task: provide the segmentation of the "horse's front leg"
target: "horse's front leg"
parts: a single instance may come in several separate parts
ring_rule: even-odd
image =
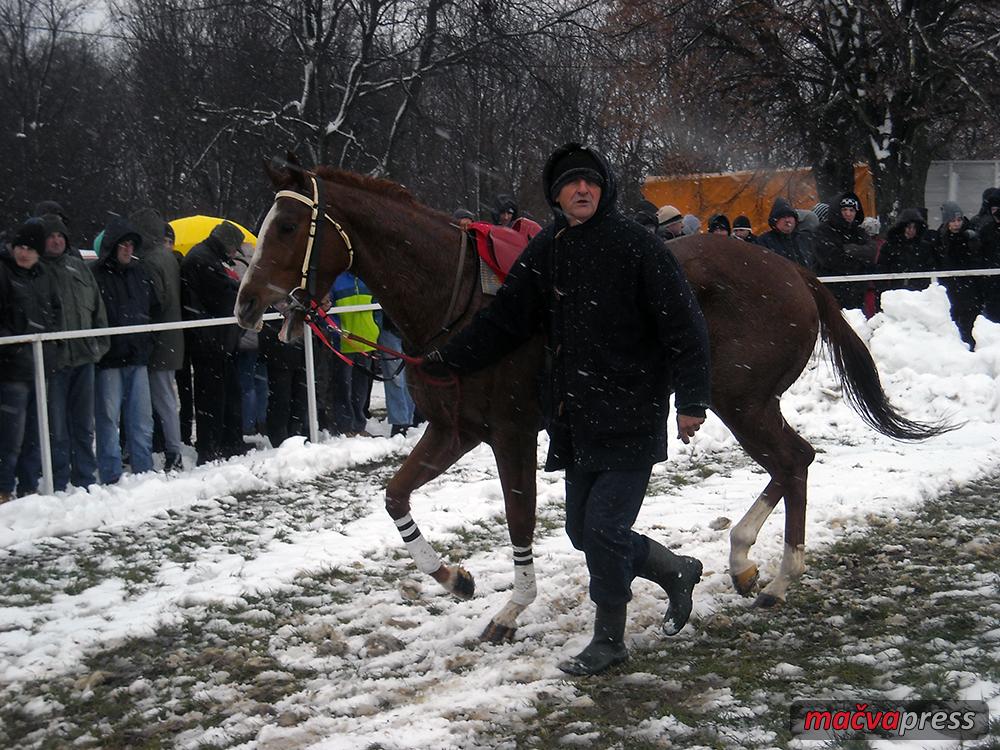
[[[481,640],[496,643],[512,640],[516,633],[518,616],[533,602],[537,594],[532,548],[532,543],[536,517],[536,432],[530,431],[497,438],[493,442],[493,449],[503,490],[508,530],[513,550],[514,578],[513,593],[504,607],[496,614],[480,636]]]
[[[386,489],[386,510],[394,521],[408,551],[419,569],[423,572],[430,575],[449,592],[465,600],[473,596],[475,587],[473,577],[460,565],[451,566],[445,565],[437,553],[423,536],[411,515],[410,499],[412,492],[443,473],[461,457],[479,443],[478,439],[460,439],[451,429],[429,424],[424,434],[396,473],[389,482]]]
[[[787,481],[788,489],[785,494],[785,543],[782,558],[777,576],[760,592],[753,606],[760,607],[773,607],[785,601],[787,591],[791,584],[799,579],[805,571],[804,548],[806,502],[806,478],[804,469],[802,475]]]

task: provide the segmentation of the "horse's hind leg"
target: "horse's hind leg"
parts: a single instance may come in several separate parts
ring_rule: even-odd
[[[492,619],[481,635],[481,640],[495,643],[512,640],[516,632],[517,618],[535,599],[537,592],[532,550],[532,544],[536,515],[536,433],[532,431],[495,438],[493,448],[504,495],[507,524],[513,550],[514,578],[513,592],[508,602]]]
[[[719,410],[720,414],[749,455],[770,473],[771,480],[748,512],[731,532],[730,571],[735,586],[742,595],[749,595],[757,576],[757,566],[748,557],[749,549],[756,541],[759,531],[779,500],[785,497],[786,515],[785,545],[778,574],[758,596],[754,606],[771,606],[783,600],[790,583],[804,572],[804,540],[807,472],[815,454],[813,448],[787,424],[781,414],[779,401],[775,397],[759,408],[747,407],[729,412]]]
[[[386,510],[393,519],[410,554],[421,571],[430,575],[452,594],[464,599],[471,598],[474,592],[474,579],[462,566],[447,566],[423,536],[410,514],[410,499],[412,492],[443,473],[461,457],[479,443],[479,439],[458,437],[451,431],[429,423],[423,435],[397,472],[390,480],[386,489]]]

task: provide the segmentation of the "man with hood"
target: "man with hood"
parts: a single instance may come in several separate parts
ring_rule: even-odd
[[[887,233],[886,240],[879,251],[876,267],[876,273],[895,274],[910,272],[928,272],[934,270],[935,265],[932,244],[923,215],[916,207],[902,210]],[[922,290],[929,286],[930,280],[926,278],[890,280],[880,283],[882,290],[895,289]]]
[[[597,674],[629,658],[623,639],[631,582],[637,575],[660,584],[670,599],[662,628],[672,636],[684,626],[691,612],[693,588],[700,579],[703,565],[695,558],[678,555],[631,529],[643,500],[653,464],[666,459],[669,394],[674,391],[679,435],[686,444],[702,424],[710,398],[709,351],[705,321],[678,263],[664,243],[618,211],[616,178],[601,153],[571,142],[554,151],[543,170],[543,189],[556,217],[526,248],[493,302],[439,351],[428,353],[423,365],[429,375],[470,374],[500,359],[540,333],[546,336],[548,354],[541,403],[550,442],[546,469],[566,471],[566,530],[573,545],[585,553],[590,576],[590,598],[597,604],[593,640],[580,654],[559,664],[560,669],[574,675]]]
[[[812,264],[812,259],[809,255],[808,250],[798,229],[798,214],[784,198],[778,197],[774,202],[768,220],[771,230],[759,236],[755,242],[771,251],[806,268],[810,268]]]
[[[827,222],[821,225],[816,234],[814,247],[815,271],[818,276],[847,276],[874,272],[876,247],[861,227],[865,215],[860,199],[853,191],[844,192],[833,204]],[[844,309],[862,309],[868,282],[830,283],[829,288]]]
[[[182,368],[184,360],[184,334],[182,329],[173,329],[153,333],[153,347],[148,366],[152,407],[159,420],[163,432],[165,472],[182,470],[179,406],[175,385],[175,372]],[[141,259],[152,282],[155,295],[160,305],[160,314],[153,323],[181,321],[181,292],[180,267],[166,243],[166,222],[155,208],[144,208],[132,214],[130,220],[143,238],[135,256]]]
[[[198,465],[246,452],[242,429],[241,397],[236,360],[240,335],[239,327],[234,324],[190,329],[186,343],[190,348],[193,373],[197,461]],[[182,261],[181,270],[185,319],[195,319],[232,317],[240,283],[234,260],[244,240],[243,232],[234,224],[224,221],[212,228],[208,237],[190,250]]]
[[[69,484],[85,488],[97,481],[97,462],[94,450],[95,432],[95,364],[100,361],[111,345],[108,337],[73,338],[62,342],[55,370],[49,380],[48,405],[54,489],[62,492]],[[63,328],[68,331],[107,327],[107,317],[103,300],[90,266],[77,255],[71,254],[67,227],[59,214],[52,213],[41,216],[47,234],[42,262],[53,279],[63,303]]]
[[[983,206],[979,217],[978,235],[986,268],[996,269],[1000,267],[1000,188],[993,188],[984,192]],[[993,322],[1000,322],[1000,277],[988,276],[981,279],[984,297],[984,315]]]
[[[510,227],[518,216],[518,207],[512,196],[505,194],[497,195],[492,213],[493,224],[506,227]]]
[[[115,484],[123,472],[119,425],[123,422],[132,473],[136,474],[152,470],[152,411],[147,366],[153,347],[153,334],[144,332],[111,336],[109,348],[97,365],[95,402],[98,473],[102,484]],[[105,306],[109,327],[150,324],[159,315],[160,309],[151,281],[134,250],[142,244],[141,236],[127,219],[115,216],[104,230],[94,273]]]

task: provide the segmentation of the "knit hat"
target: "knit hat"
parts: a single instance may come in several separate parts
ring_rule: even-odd
[[[48,213],[40,217],[45,229],[46,237],[58,233],[68,240],[68,231],[62,219],[58,214],[52,213]]]
[[[860,211],[861,207],[859,200],[850,195],[844,195],[839,202],[839,209],[848,208],[852,208],[856,211]]]
[[[550,197],[555,202],[562,187],[575,180],[582,178],[603,188],[605,181],[601,164],[588,150],[581,148],[570,151],[560,158],[553,164],[551,172],[551,184]]]
[[[749,218],[745,215],[739,215],[734,219],[732,227],[733,230],[741,229],[752,230],[752,226]]]
[[[829,206],[827,203],[819,202],[811,210],[816,215],[820,222],[826,222],[829,217]]]
[[[682,218],[683,234],[686,235],[690,235],[697,234],[701,227],[701,223],[699,219],[692,214],[687,214]]]
[[[45,200],[36,204],[33,215],[35,217],[41,217],[47,214],[56,214],[67,224],[69,220],[61,205],[57,202],[52,200]]]
[[[945,202],[941,207],[941,219],[942,223],[948,223],[954,219],[963,217],[964,213],[960,205],[954,202]]]
[[[44,224],[40,218],[35,217],[27,220],[18,227],[12,241],[12,247],[22,246],[30,248],[40,254],[44,251],[47,234],[46,233]]]
[[[228,250],[238,250],[241,246],[244,240],[243,232],[235,225],[227,221],[223,221],[212,229],[210,236],[216,239]]]
[[[467,209],[463,208],[456,208],[452,213],[452,219],[459,221],[465,219],[474,220],[475,218],[474,214]]]
[[[660,207],[657,211],[657,221],[660,226],[666,225],[682,219],[683,218],[678,209],[673,206],[668,204]]]

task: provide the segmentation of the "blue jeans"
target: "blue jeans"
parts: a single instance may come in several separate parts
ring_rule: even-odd
[[[13,493],[16,483],[16,474],[18,459],[21,452],[26,424],[29,398],[33,390],[33,383],[12,380],[11,382],[0,382],[0,492]]]
[[[163,434],[165,454],[180,455],[182,448],[180,429],[179,406],[176,388],[175,370],[155,370],[149,369],[149,385],[152,408],[159,418]]]
[[[239,380],[242,398],[242,432],[248,435],[260,432],[256,427],[266,425],[268,396],[268,376],[267,369],[262,359],[258,358],[258,351],[252,350],[238,352],[237,361]]]
[[[119,430],[119,421],[123,419],[132,472],[136,474],[152,470],[152,412],[148,373],[145,365],[118,368],[96,369],[96,424],[98,468],[101,483],[110,484],[117,482],[123,472]]]
[[[384,387],[387,415],[390,425],[399,426],[409,426],[413,423],[414,404],[407,388],[406,375],[405,369],[400,367],[401,362],[394,360],[386,360],[390,355],[382,353],[382,376],[386,377],[398,369],[398,373],[393,379],[384,381]],[[383,329],[380,333],[378,343],[383,346],[396,351],[402,351],[402,343],[400,337],[396,334]]]
[[[590,597],[598,606],[615,607],[627,603],[631,598],[630,584],[649,556],[649,539],[631,530],[643,502],[652,467],[639,470],[599,471],[583,471],[572,468],[566,470],[566,530],[574,548],[584,551],[590,576]]]
[[[54,487],[56,491],[65,490],[70,483],[79,487],[86,487],[96,482],[97,466],[94,446],[95,436],[95,366],[91,363],[56,371],[49,380],[48,404]]]

